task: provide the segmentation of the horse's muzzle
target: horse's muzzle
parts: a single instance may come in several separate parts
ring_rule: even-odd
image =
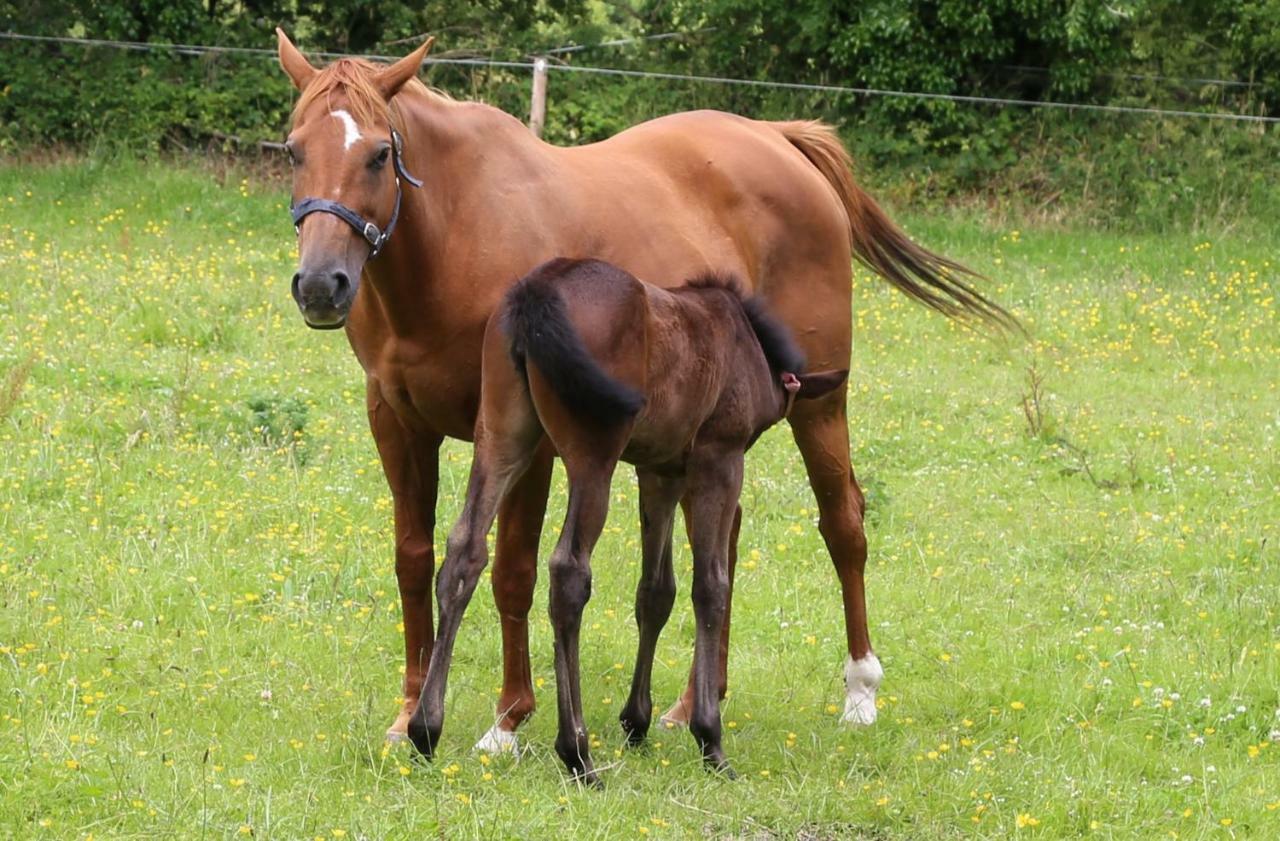
[[[337,329],[344,325],[355,295],[355,288],[346,272],[339,270],[301,271],[294,275],[292,282],[292,294],[308,326],[317,329]]]

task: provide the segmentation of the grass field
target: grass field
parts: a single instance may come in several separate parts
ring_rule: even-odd
[[[381,739],[399,704],[400,642],[388,495],[364,419],[362,377],[342,334],[306,330],[287,292],[295,249],[281,185],[168,165],[86,163],[0,168],[0,837],[28,838],[226,837],[350,839],[437,836],[614,838],[1280,837],[1280,463],[1280,331],[1277,319],[1280,238],[1178,233],[1144,238],[1096,232],[994,228],[977,218],[909,218],[915,236],[995,277],[994,293],[1023,317],[1036,339],[1027,345],[971,335],[860,272],[855,282],[851,409],[854,462],[869,493],[871,631],[887,673],[876,726],[853,732],[837,726],[844,644],[837,591],[799,459],[784,428],[769,432],[749,457],[726,721],[726,748],[742,779],[707,776],[687,732],[657,732],[646,749],[625,751],[616,718],[626,695],[635,638],[631,601],[638,568],[634,478],[621,471],[583,628],[583,693],[606,791],[578,791],[552,752],[555,712],[545,581],[539,584],[532,643],[541,710],[525,727],[522,757],[472,755],[470,745],[491,724],[500,666],[496,613],[486,592],[476,596],[457,648],[441,757],[427,765]],[[676,543],[681,596],[658,653],[655,702],[665,705],[683,685],[692,639],[687,549]],[[456,441],[446,446],[439,533],[455,518],[470,453]],[[563,512],[563,478],[557,475],[551,523]]]

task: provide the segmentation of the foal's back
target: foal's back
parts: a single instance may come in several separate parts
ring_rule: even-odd
[[[557,329],[549,308],[561,306],[568,324],[581,340],[581,349],[609,380],[631,389],[638,398],[639,411],[624,419],[631,426],[622,460],[641,465],[680,461],[694,441],[743,447],[772,420],[777,400],[769,366],[745,313],[739,291],[731,282],[707,278],[668,291],[640,281],[614,265],[594,260],[559,259],[541,265],[524,280],[507,301],[522,310],[522,319],[539,324],[540,331]],[[540,419],[554,441],[556,425],[613,425],[621,419],[599,398],[602,383],[550,382],[571,365],[544,366],[522,362],[519,337],[509,336],[517,366],[524,365]],[[546,337],[532,334],[531,344]]]

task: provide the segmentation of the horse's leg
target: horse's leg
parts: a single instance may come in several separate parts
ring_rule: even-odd
[[[579,636],[582,612],[590,597],[591,585],[590,557],[606,520],[611,477],[617,460],[595,456],[575,461],[564,455],[570,486],[565,524],[549,563],[550,577],[549,611],[555,637],[555,668],[557,683],[558,732],[555,744],[556,752],[575,777],[591,785],[600,785],[590,758],[588,733],[583,720],[579,676]]]
[[[416,709],[433,643],[431,586],[434,569],[433,537],[438,478],[438,451],[443,439],[440,435],[412,434],[404,428],[390,407],[382,400],[376,381],[368,379],[366,391],[366,405],[371,429],[394,503],[395,569],[401,600],[405,647],[405,671],[402,709],[385,735],[391,741],[405,739],[408,721]]]
[[[741,505],[736,505],[730,541],[728,548],[728,572],[729,590],[726,597],[724,622],[719,645],[719,682],[718,691],[719,697],[722,701],[727,693],[727,669],[733,588],[738,552],[738,547],[742,515]],[[670,727],[683,726],[688,724],[693,707],[695,677],[697,670],[696,657],[691,666],[685,690],[680,697],[661,717],[662,723]]]
[[[867,546],[864,524],[865,501],[850,464],[846,413],[845,388],[841,389],[818,401],[802,401],[796,405],[790,419],[793,434],[802,455],[819,510],[819,527],[841,583],[846,629],[848,655],[845,662],[846,702],[841,721],[851,725],[870,725],[877,717],[876,694],[883,677],[883,670],[871,646],[868,628],[864,580]]]
[[[676,591],[672,561],[672,531],[675,509],[683,492],[683,477],[662,476],[649,471],[638,470],[642,542],[642,569],[636,592],[635,611],[639,639],[638,648],[630,695],[620,715],[620,720],[629,742],[634,745],[643,741],[650,727],[652,713],[651,676],[654,656],[658,638],[670,615]]]
[[[432,756],[443,726],[444,702],[448,673],[458,628],[488,558],[487,536],[497,515],[499,505],[513,485],[524,474],[537,445],[537,439],[507,438],[495,435],[482,435],[477,439],[463,510],[447,541],[446,556],[436,581],[436,593],[440,611],[439,627],[418,709],[408,722],[408,735],[416,747],[427,757]]]
[[[694,695],[689,723],[691,731],[701,748],[704,761],[709,768],[732,774],[722,749],[719,692],[721,677],[719,653],[729,591],[728,552],[742,479],[742,453],[707,452],[689,466],[688,525],[694,565],[692,596],[696,622]]]
[[[503,642],[503,687],[497,706],[497,721],[477,743],[474,750],[495,753],[516,749],[517,741],[514,730],[536,709],[530,670],[528,635],[528,614],[532,603],[537,571],[537,553],[545,511],[554,456],[549,443],[544,443],[525,472],[504,499],[499,510],[497,541],[492,577],[493,595],[501,622]]]

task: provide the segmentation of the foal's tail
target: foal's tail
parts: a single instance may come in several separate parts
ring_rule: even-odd
[[[950,259],[932,252],[913,242],[853,179],[851,157],[833,128],[819,121],[791,121],[774,124],[787,140],[805,155],[835,189],[847,214],[855,254],[861,261],[904,293],[951,318],[976,318],[1001,327],[1022,330],[1016,318],[968,284],[963,277],[980,277],[975,272]]]
[[[531,361],[559,399],[577,416],[585,416],[599,423],[610,424],[629,419],[641,409],[645,399],[639,391],[611,377],[593,358],[570,319],[565,302],[551,280],[535,274],[519,282],[505,297],[501,323],[508,338],[511,357],[518,371],[528,381],[527,361]]]

